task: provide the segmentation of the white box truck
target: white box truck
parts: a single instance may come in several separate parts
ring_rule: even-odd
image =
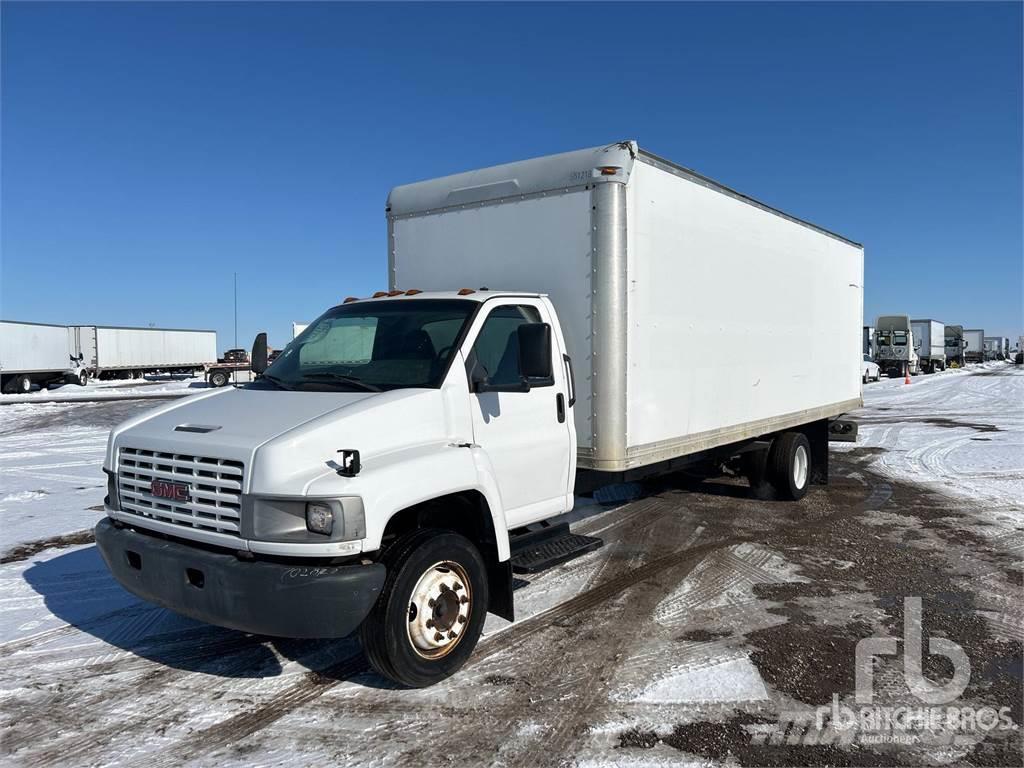
[[[84,325],[72,327],[83,356],[83,364],[98,378],[136,378],[149,373],[196,373],[217,362],[216,331],[207,330],[124,327]]]
[[[988,361],[996,360],[1001,358],[1002,337],[989,336],[985,336],[983,340],[984,359]]]
[[[964,353],[964,358],[966,363],[974,363],[984,361],[984,329],[966,329],[963,331]]]
[[[68,328],[62,325],[9,321],[0,321],[0,388],[3,392],[23,394],[29,392],[34,385],[45,386],[70,381],[85,384],[88,376],[78,360],[78,352]]]
[[[919,364],[924,373],[933,373],[939,370],[945,370],[946,366],[945,337],[945,327],[943,322],[928,319],[911,320],[915,350],[918,354]]]
[[[875,339],[876,362],[890,378],[902,377],[908,374],[916,376],[921,371],[918,349],[910,319],[907,315],[889,315],[878,317],[876,322]]]
[[[512,573],[536,570],[601,545],[558,526],[528,529],[571,509],[578,480],[627,478],[693,464],[734,466],[784,499],[799,500],[813,483],[827,482],[829,436],[851,428],[835,417],[860,405],[863,247],[652,155],[629,142],[495,167],[393,189],[387,202],[389,291],[344,301],[315,320],[265,369],[266,335],[258,336],[251,358],[260,378],[248,385],[211,391],[143,413],[112,430],[103,467],[108,476],[107,517],[95,528],[98,546],[111,571],[126,588],[146,599],[207,622],[265,635],[332,638],[358,630],[369,661],[378,672],[405,685],[423,687],[454,673],[470,656],[488,611],[513,620]],[[806,339],[806,355],[781,356],[777,349]]]
[[[874,360],[875,356],[874,344],[875,338],[875,328],[872,326],[863,326],[863,354]]]
[[[962,325],[944,325],[944,345],[947,364],[951,366],[961,367],[965,364],[964,355],[964,330]]]

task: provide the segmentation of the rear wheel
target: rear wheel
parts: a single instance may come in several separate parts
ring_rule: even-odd
[[[810,444],[806,436],[799,432],[786,432],[774,439],[768,455],[768,478],[780,499],[799,500],[806,494],[811,477],[811,457]]]
[[[224,387],[228,382],[229,378],[227,373],[223,371],[215,371],[210,374],[209,381],[210,384],[215,387]]]
[[[26,374],[20,374],[13,378],[9,386],[9,391],[18,394],[26,394],[31,391],[33,382],[31,377]]]
[[[409,687],[429,686],[452,675],[468,660],[479,638],[487,611],[488,589],[485,565],[477,548],[466,538],[454,532],[424,528],[399,539],[384,554],[383,561],[387,568],[387,579],[378,601],[360,627],[360,635],[364,650],[373,668],[383,676]]]

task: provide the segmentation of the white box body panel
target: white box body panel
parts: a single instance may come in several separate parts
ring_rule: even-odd
[[[705,433],[859,398],[863,310],[863,250],[706,187],[642,162],[635,164],[630,181],[629,241],[628,446],[633,447],[675,440],[681,435]],[[793,355],[778,353],[800,339],[806,340],[806,354]]]
[[[574,413],[581,466],[618,472],[833,416],[860,406],[863,312],[863,248],[669,164],[622,144],[504,165],[396,188],[389,198],[389,288],[445,290],[465,288],[546,293],[555,306],[575,368],[578,400]],[[779,354],[801,341],[807,354]],[[608,164],[619,170],[605,176],[599,169]]]
[[[915,344],[919,345],[917,350],[920,358],[943,358],[945,354],[945,326],[941,321],[929,320],[911,320]]]
[[[984,329],[966,329],[963,331],[964,351],[965,359],[970,359],[973,361],[980,361],[984,355]]]
[[[590,333],[591,329],[591,232],[590,228],[591,192],[582,191],[464,209],[456,209],[395,221],[393,227],[397,286],[427,290],[451,290],[465,287],[548,293],[558,313],[568,351],[575,365],[577,395],[576,426],[581,446],[590,447],[591,423]]]
[[[1,321],[0,326],[0,373],[62,372],[70,369],[72,349],[68,328],[64,326],[6,321]]]
[[[216,335],[215,331],[173,329],[78,326],[82,353],[86,355],[84,364],[96,370],[136,369],[149,370],[183,367],[199,367],[217,362]]]

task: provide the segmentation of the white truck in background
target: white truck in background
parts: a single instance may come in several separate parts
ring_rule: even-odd
[[[945,336],[945,327],[943,323],[935,320],[927,319],[911,320],[914,346],[918,356],[919,364],[923,372],[930,374],[946,368]]]
[[[968,363],[972,363],[983,362],[985,358],[984,329],[966,329],[963,331],[964,353],[964,360]]]
[[[45,387],[58,383],[75,382],[84,385],[88,379],[88,372],[79,360],[73,336],[67,326],[13,321],[0,321],[0,392],[23,394],[30,392],[34,385]]]
[[[266,335],[258,335],[251,359],[259,378],[249,385],[214,390],[145,412],[111,430],[104,466],[108,478],[107,517],[95,528],[98,547],[118,582],[144,599],[211,623],[269,636],[336,637],[358,631],[369,661],[379,673],[406,686],[426,686],[458,671],[472,653],[488,612],[513,620],[513,572],[533,572],[600,546],[599,540],[543,524],[573,508],[574,490],[689,467],[732,466],[782,499],[799,500],[813,483],[827,483],[829,436],[849,439],[855,428],[836,417],[860,406],[863,247],[625,143],[488,168],[392,189],[387,204],[389,289],[367,299],[350,298],[318,317],[266,368]],[[775,352],[810,329],[827,340],[796,359]],[[711,351],[699,360],[679,352],[681,341]]]
[[[878,316],[875,326],[875,361],[890,378],[901,377],[907,375],[918,375],[920,371],[920,363],[910,319],[907,315]]]
[[[944,347],[947,363],[951,366],[961,367],[965,364],[964,353],[965,346],[963,325],[944,325]]]
[[[1002,345],[1003,337],[987,336],[983,338],[984,360],[991,361],[1002,359]]]
[[[138,378],[149,373],[198,373],[217,361],[216,331],[206,330],[79,325],[70,327],[80,354],[81,363],[95,378]]]

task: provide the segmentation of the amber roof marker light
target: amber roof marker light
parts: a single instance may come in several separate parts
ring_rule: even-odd
[[[350,296],[346,298],[345,298],[343,302],[345,304],[352,303],[358,301],[359,299],[358,297]]]
[[[419,289],[410,289],[406,291],[405,290],[405,295],[408,296],[413,296],[422,293],[423,291]]]
[[[618,166],[602,166],[597,169],[603,176],[617,175],[622,168]]]
[[[476,292],[474,289],[466,288],[461,288],[456,294],[460,296],[464,296],[472,294]]]
[[[377,298],[387,297],[390,294],[386,291],[378,291],[374,293],[373,292],[372,298],[376,299]]]

